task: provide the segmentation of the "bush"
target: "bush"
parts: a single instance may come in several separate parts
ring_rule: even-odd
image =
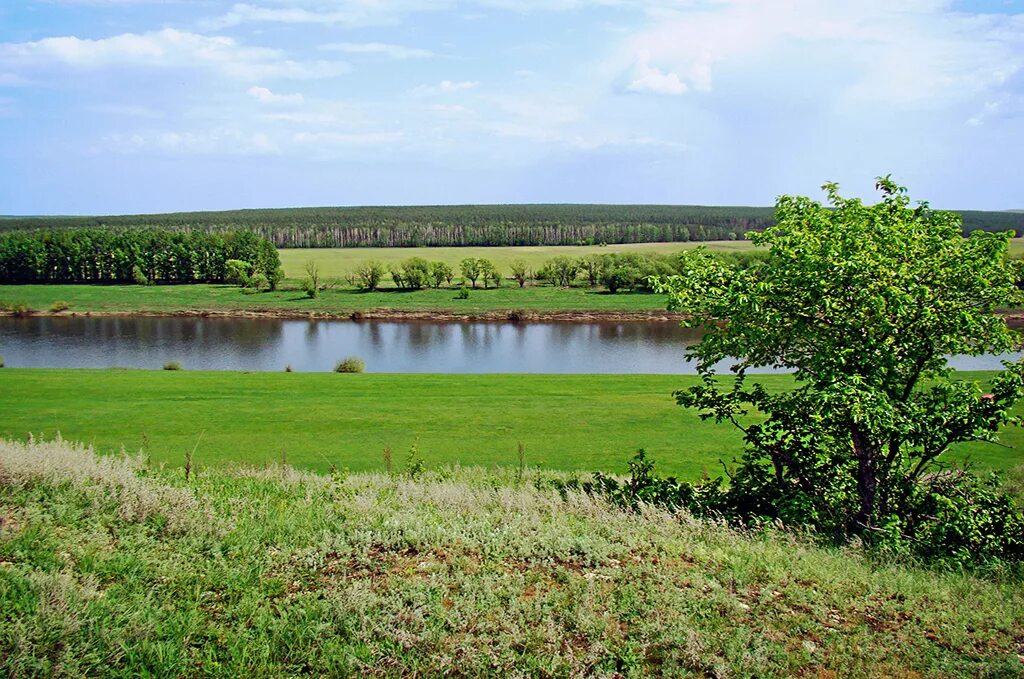
[[[183,369],[180,363],[176,361],[171,361],[163,364],[163,370],[170,371],[178,371]]]
[[[319,288],[309,279],[305,279],[302,284],[302,288],[308,298],[313,299],[317,298],[319,295]]]
[[[252,289],[257,290],[269,289],[270,286],[268,277],[262,273],[256,273],[250,277],[246,286]]]
[[[225,262],[225,282],[245,287],[250,283],[250,273],[252,270],[252,265],[246,261],[235,259],[230,259]]]
[[[334,371],[338,373],[362,373],[365,369],[365,363],[361,358],[354,356],[350,356],[337,363]]]
[[[0,304],[0,310],[1,310],[15,317],[23,317],[31,315],[35,311],[25,302],[5,302]]]
[[[280,282],[284,280],[285,276],[283,267],[279,266],[272,270],[270,274],[267,277],[267,281],[269,286],[269,290],[273,291],[278,289]]]
[[[68,310],[71,306],[69,302],[63,301],[56,301],[49,307],[49,311],[53,313],[57,313],[62,312]]]
[[[372,291],[376,290],[383,279],[386,272],[384,265],[380,262],[375,260],[371,260],[358,267],[355,272],[355,279],[358,286],[363,289],[368,291]]]
[[[458,291],[454,299],[460,300],[464,300],[469,298],[469,291],[464,282]]]
[[[438,288],[446,282],[450,285],[454,275],[454,271],[449,265],[444,262],[437,261],[430,264],[430,276],[433,287]]]
[[[139,265],[134,265],[132,269],[132,279],[135,284],[145,286],[151,283]]]
[[[5,366],[3,356],[0,356],[0,368],[6,367]]]

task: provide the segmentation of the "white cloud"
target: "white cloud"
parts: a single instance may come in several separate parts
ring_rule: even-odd
[[[152,151],[175,155],[261,155],[276,154],[280,152],[278,147],[265,133],[247,131],[232,127],[219,127],[207,130],[191,131],[164,130],[160,131],[142,131],[131,133],[116,133],[103,138],[104,145],[108,148],[121,153],[130,154]]]
[[[359,43],[349,43],[333,43],[321,45],[319,49],[326,51],[336,51],[350,54],[373,55],[398,60],[416,59],[427,58],[433,56],[433,52],[423,49],[379,42]]]
[[[436,85],[422,85],[413,89],[412,92],[417,95],[425,95],[448,94],[469,90],[478,87],[480,83],[477,81],[459,81],[443,80]]]
[[[153,108],[137,105],[130,105],[105,104],[101,105],[88,106],[88,110],[98,113],[128,117],[145,118],[160,118],[164,117],[164,112]]]
[[[669,72],[667,73],[649,64],[650,55],[645,53],[640,56],[636,64],[634,78],[627,87],[628,91],[676,95],[685,93],[689,89],[686,83],[682,82],[677,74]]]
[[[245,46],[228,37],[208,36],[170,29],[139,34],[127,33],[103,39],[84,39],[73,36],[45,38],[34,42],[14,43],[0,43],[0,69],[7,69],[19,75],[26,70],[54,67],[64,67],[85,70],[147,68],[191,68],[208,70],[229,78],[244,80],[277,79],[309,79],[333,77],[348,72],[351,66],[343,62],[329,61],[297,61],[289,59],[282,50]]]
[[[399,131],[381,132],[346,133],[330,132],[300,132],[293,135],[293,141],[300,144],[355,145],[376,145],[393,143],[404,138],[404,133]]]
[[[356,26],[383,25],[395,23],[404,15],[411,12],[449,9],[455,4],[449,0],[391,0],[387,2],[376,0],[337,0],[333,2],[301,2],[282,7],[273,7],[243,3],[234,4],[227,13],[204,22],[204,26],[217,29],[248,23],[318,24],[332,26]]]
[[[247,94],[252,97],[263,103],[270,104],[278,104],[289,105],[302,104],[304,100],[303,95],[299,93],[284,95],[275,93],[266,87],[254,86],[247,89]]]
[[[804,87],[823,85],[829,89],[820,94],[860,104],[884,103],[919,105],[928,102],[969,100],[988,90],[1000,87],[1024,67],[1024,15],[950,13],[944,0],[918,0],[896,3],[885,0],[863,0],[854,4],[843,0],[789,0],[785,2],[756,2],[752,0],[725,0],[715,5],[658,12],[658,21],[629,37],[619,58],[631,88],[652,91],[712,90],[713,83],[726,75],[733,87],[745,87],[753,80],[771,92],[773,82],[780,96],[799,91],[799,77],[810,73],[821,77],[812,85],[805,80]]]

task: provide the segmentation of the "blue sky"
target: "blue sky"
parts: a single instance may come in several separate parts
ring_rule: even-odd
[[[991,209],[1024,208],[1024,2],[903,0],[253,0],[3,0],[0,4],[0,214],[88,214],[323,205],[575,202],[769,205],[781,193],[817,195],[824,180],[840,181],[847,193],[870,197],[873,176],[891,172],[912,194],[939,207]]]

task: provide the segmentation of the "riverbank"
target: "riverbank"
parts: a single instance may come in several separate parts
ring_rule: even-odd
[[[402,464],[414,446],[428,466],[458,465],[517,466],[519,444],[524,444],[527,464],[557,470],[623,472],[628,459],[642,446],[652,455],[661,471],[690,479],[721,473],[720,459],[730,460],[742,452],[742,436],[730,426],[700,421],[696,412],[676,406],[671,392],[700,383],[693,375],[410,374],[260,373],[141,370],[34,369],[0,368],[0,438],[55,437],[91,443],[102,453],[141,451],[155,463],[182,466],[185,452],[196,448],[195,463],[205,466],[272,463],[283,459],[302,468],[325,471],[332,467],[375,472],[385,468],[384,449],[390,447],[395,465]],[[1024,449],[1024,429],[1009,426],[1002,434],[1002,445],[975,443],[957,447],[957,455],[968,456],[981,469],[1011,469],[1020,464],[1019,450]],[[757,376],[770,390],[792,387],[789,375]],[[986,380],[992,373],[961,373],[965,378]]]
[[[683,316],[666,310],[665,296],[648,293],[609,293],[600,289],[539,286],[470,289],[467,299],[460,299],[456,289],[386,290],[367,292],[341,287],[325,290],[315,299],[309,299],[293,282],[276,291],[254,292],[227,285],[167,285],[149,286],[115,285],[0,285],[0,314],[10,315],[181,316],[207,316],[316,319],[467,321],[533,321],[596,322],[678,322]]]

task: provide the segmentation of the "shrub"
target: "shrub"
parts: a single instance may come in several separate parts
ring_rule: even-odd
[[[163,370],[170,371],[178,371],[183,369],[180,363],[176,361],[166,362],[163,366]]]
[[[409,289],[420,289],[428,285],[431,280],[431,266],[429,262],[423,258],[419,257],[412,257],[402,262],[400,278],[396,278],[396,284],[400,287],[405,287]]]
[[[151,283],[139,265],[134,265],[132,269],[132,279],[135,284],[145,286]]]
[[[320,292],[317,286],[313,284],[311,280],[307,279],[302,282],[302,288],[308,298],[313,299],[317,298]]]
[[[225,262],[225,282],[245,287],[249,284],[252,265],[246,261],[235,259],[230,259]]]
[[[372,291],[376,290],[383,279],[386,272],[384,265],[380,262],[375,260],[371,260],[358,267],[355,272],[355,276],[356,284],[361,288],[368,291]]]
[[[262,273],[257,272],[250,277],[247,283],[247,287],[257,290],[269,289],[269,279]]]
[[[267,282],[270,290],[272,291],[277,290],[279,285],[284,279],[285,275],[283,267],[279,266],[272,270],[270,274],[267,277]]]
[[[340,373],[362,373],[365,368],[365,363],[361,358],[354,356],[349,356],[336,364],[335,372]]]
[[[71,305],[65,301],[56,301],[49,307],[49,311],[53,313],[57,313],[65,311],[69,309]]]
[[[6,367],[5,366],[4,360],[2,355],[0,355],[0,368]]]
[[[460,300],[464,300],[469,298],[469,291],[464,282],[458,291],[454,299]]]
[[[25,302],[5,302],[0,304],[0,310],[1,310],[15,317],[23,317],[31,315],[35,311]]]
[[[293,372],[293,368],[291,364],[287,364],[285,367],[284,371],[288,373],[289,373]]]

